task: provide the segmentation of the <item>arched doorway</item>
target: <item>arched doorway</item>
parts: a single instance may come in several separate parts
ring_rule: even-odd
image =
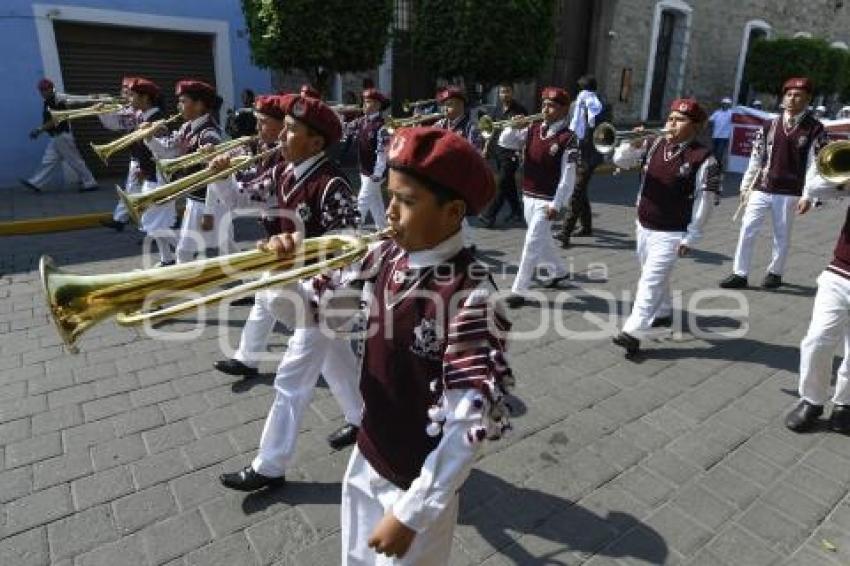
[[[644,92],[642,115],[644,119],[654,121],[661,120],[667,106],[681,93],[690,38],[691,8],[688,4],[680,0],[662,0],[656,3]]]
[[[735,89],[733,97],[735,103],[744,105],[749,104],[752,93],[746,73],[746,61],[750,48],[756,40],[763,38],[769,38],[772,34],[772,29],[770,25],[762,20],[751,20],[746,23],[744,30],[736,74]]]

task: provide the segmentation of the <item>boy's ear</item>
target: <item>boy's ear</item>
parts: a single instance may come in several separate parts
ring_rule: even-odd
[[[466,204],[464,200],[459,199],[455,199],[448,202],[445,206],[449,208],[448,212],[452,220],[457,220],[458,223],[460,223],[466,215]]]

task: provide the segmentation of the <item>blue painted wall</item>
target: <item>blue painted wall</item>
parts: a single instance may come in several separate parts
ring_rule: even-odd
[[[0,189],[16,185],[18,177],[27,177],[39,162],[47,141],[44,136],[35,141],[28,140],[27,133],[41,122],[41,103],[35,84],[44,74],[33,9],[34,2],[27,0],[1,0],[0,5]],[[238,103],[239,94],[245,87],[260,92],[268,92],[271,88],[270,73],[253,65],[250,60],[250,51],[239,0],[47,0],[38,3],[44,4],[146,13],[158,15],[209,19],[228,21],[233,79],[233,91]],[[128,18],[127,25],[133,25],[132,19]]]

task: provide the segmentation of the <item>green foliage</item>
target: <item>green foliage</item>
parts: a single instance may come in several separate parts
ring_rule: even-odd
[[[393,9],[393,0],[359,0],[355,3],[342,0],[241,0],[250,40],[252,59],[258,66],[284,71],[298,69],[307,72],[320,81],[331,72],[357,72],[373,69],[381,63],[388,39]]]
[[[829,95],[835,93],[843,93],[850,88],[850,55],[847,51],[830,46],[826,40],[818,38],[778,38],[776,39],[761,39],[754,43],[747,57],[746,72],[751,85],[758,91],[779,94],[783,83],[788,77],[805,76],[813,80],[817,94]]]
[[[479,82],[489,86],[503,80],[514,81],[533,78],[550,56],[554,41],[554,0],[420,0],[414,3],[412,23],[413,44],[418,58],[429,63],[433,72],[445,78],[463,77],[468,82]]]

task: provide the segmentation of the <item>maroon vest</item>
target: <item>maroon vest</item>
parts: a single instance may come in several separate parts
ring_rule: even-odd
[[[364,263],[364,270],[374,285],[369,322],[372,335],[366,339],[360,386],[365,405],[364,415],[357,439],[358,447],[370,464],[380,475],[404,490],[420,475],[422,466],[429,453],[439,444],[440,437],[431,437],[425,432],[429,421],[427,410],[442,394],[442,390],[432,391],[431,381],[441,382],[448,329],[452,314],[467,296],[460,291],[471,290],[478,286],[487,272],[465,249],[446,262],[429,270],[405,271],[407,257],[395,243],[387,242],[371,253]],[[436,312],[437,305],[424,294],[435,293],[441,297],[446,312]],[[410,276],[404,281],[393,277],[398,271]],[[399,300],[390,311],[385,307],[394,297]],[[401,298],[412,285],[415,291],[409,296]]]
[[[540,135],[542,124],[538,122],[528,127],[527,137],[524,152],[524,172],[522,184],[522,190],[525,195],[550,201],[554,199],[561,174],[561,165],[564,152],[568,150],[577,149],[577,140],[573,132],[565,127],[552,137],[542,139]]]
[[[767,125],[765,154],[770,147],[770,155],[764,157],[770,161],[763,163],[767,168],[766,174],[758,189],[768,193],[801,196],[805,180],[807,160],[812,144],[816,142],[816,150],[825,141],[823,124],[807,112],[797,125],[786,134],[781,115]]]
[[[178,131],[178,141],[181,145],[183,155],[195,152],[203,145],[211,144],[215,145],[222,141],[222,134],[220,126],[214,121],[210,115],[207,115],[205,120],[200,123],[195,129],[191,129],[191,122],[185,122]],[[187,198],[194,200],[203,202],[206,198],[206,186],[203,186],[188,194]],[[198,171],[204,168],[205,164],[201,164],[194,167],[184,169],[176,173],[171,179],[174,180],[188,175]]]
[[[848,207],[847,216],[834,251],[834,258],[827,269],[845,278],[850,279],[850,207]]]
[[[358,158],[360,169],[360,173],[367,176],[372,176],[377,159],[376,153],[379,141],[379,132],[384,123],[383,117],[379,116],[374,119],[370,119],[364,116],[359,121],[357,129],[357,144]]]
[[[281,164],[274,168],[273,177],[276,189],[278,208],[289,213],[279,216],[280,232],[294,232],[298,230],[298,224],[291,215],[298,214],[302,221],[306,238],[318,237],[331,230],[357,227],[357,212],[356,201],[351,188],[344,174],[329,160],[323,156],[296,182],[290,182],[291,174],[284,172],[285,167]]]
[[[697,142],[691,142],[668,160],[664,155],[669,142],[662,137],[654,142],[647,153],[643,170],[642,184],[638,209],[638,220],[645,229],[660,231],[685,232],[691,220],[696,189],[696,179],[699,169],[711,154],[710,150]]]

